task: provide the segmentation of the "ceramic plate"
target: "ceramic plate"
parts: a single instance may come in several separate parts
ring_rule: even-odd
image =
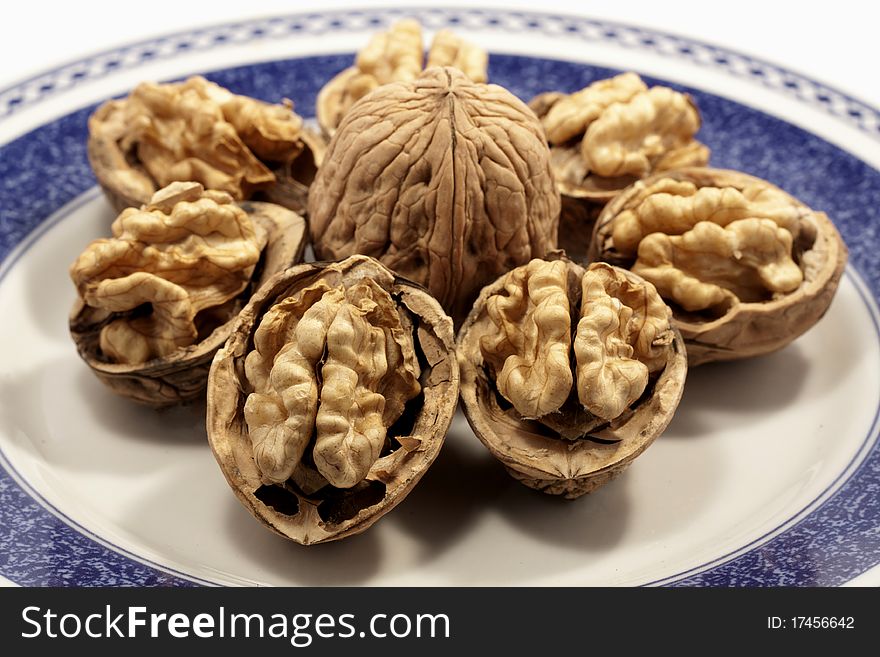
[[[408,499],[367,533],[336,544],[304,548],[268,533],[241,507],[225,482],[206,444],[203,404],[159,413],[134,406],[108,392],[81,362],[67,333],[67,314],[75,295],[66,267],[90,240],[107,234],[113,214],[96,187],[85,156],[86,120],[97,103],[146,79],[171,79],[199,72],[236,92],[274,101],[289,96],[301,114],[312,115],[317,91],[330,76],[348,65],[369,34],[403,14],[382,10],[285,16],[179,34],[95,55],[0,91],[0,257],[0,576],[23,585],[223,584],[350,585],[832,585],[880,581],[880,453],[877,446],[880,381],[877,296],[880,291],[880,116],[876,110],[800,75],[706,44],[616,24],[522,12],[426,10],[411,11],[432,31],[448,25],[491,50],[489,78],[526,99],[546,89],[572,91],[625,68],[693,93],[705,119],[699,138],[712,148],[712,163],[764,177],[834,218],[851,250],[850,263],[829,313],[816,327],[783,351],[747,362],[699,367],[690,373],[683,401],[668,431],[618,481],[575,503],[542,496],[509,479],[458,416],[438,460]]]

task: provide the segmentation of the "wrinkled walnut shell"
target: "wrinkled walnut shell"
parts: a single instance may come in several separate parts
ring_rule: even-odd
[[[435,459],[443,443],[458,401],[459,371],[455,353],[452,323],[440,306],[423,288],[397,276],[372,258],[354,256],[339,263],[313,263],[296,266],[275,276],[251,300],[242,312],[225,346],[217,352],[209,376],[207,419],[209,441],[217,462],[238,499],[259,521],[274,532],[305,545],[341,539],[364,531],[405,498]],[[246,377],[244,362],[253,345],[254,333],[265,313],[274,305],[328,273],[348,282],[367,277],[391,294],[408,313],[414,328],[414,341],[421,365],[421,393],[409,402],[403,417],[387,431],[392,452],[384,451],[359,486],[348,491],[330,486],[308,496],[289,479],[284,485],[265,485],[256,464],[243,409],[251,386]]]
[[[750,184],[762,184],[778,192],[807,213],[806,217],[815,224],[815,238],[811,245],[795,245],[795,260],[803,271],[804,279],[797,289],[781,297],[762,302],[738,303],[719,318],[704,318],[673,307],[673,321],[686,341],[689,365],[693,366],[709,362],[739,359],[770,353],[787,345],[814,325],[826,313],[836,291],[847,260],[847,249],[838,231],[825,213],[813,211],[798,200],[767,182],[737,171],[695,167],[659,173],[629,187],[607,205],[597,220],[588,254],[588,261],[603,261],[624,267],[631,267],[634,260],[615,251],[611,234],[614,220],[621,212],[638,204],[646,187],[663,178],[692,182],[699,187],[705,186],[743,188]]]
[[[92,170],[106,197],[114,209],[119,212],[129,207],[137,207],[149,203],[152,193],[162,186],[153,180],[155,190],[149,191],[134,182],[133,172],[138,172],[138,176],[149,176],[134,151],[126,152],[117,141],[102,133],[90,130],[87,145],[87,154]],[[293,161],[270,167],[277,181],[268,188],[257,192],[251,199],[275,203],[302,215],[306,214],[309,188],[323,159],[327,144],[319,133],[304,126],[300,136],[304,145],[303,150]],[[91,120],[101,120],[102,114],[110,110],[110,102],[98,107]]]
[[[327,156],[309,193],[309,221],[313,247],[318,258],[331,261],[359,253],[376,258],[399,274],[427,287],[457,323],[465,317],[481,287],[503,272],[555,248],[559,205],[542,130],[532,112],[510,92],[497,85],[476,84],[455,68],[429,68],[413,81],[384,85],[358,101],[345,116],[329,145]]]
[[[140,403],[155,407],[166,407],[195,399],[204,393],[212,357],[230,335],[237,311],[247,300],[250,295],[276,273],[302,260],[306,240],[306,222],[302,217],[288,209],[269,203],[245,201],[239,204],[249,217],[267,232],[267,240],[251,284],[241,295],[229,319],[204,339],[188,347],[181,348],[170,357],[153,359],[145,363],[136,365],[109,362],[101,357],[99,343],[101,329],[109,320],[98,316],[100,312],[87,306],[78,298],[70,314],[69,329],[80,355],[100,380],[116,393]]]
[[[520,417],[501,396],[491,378],[480,345],[487,323],[487,299],[504,290],[504,276],[483,289],[472,311],[460,330],[457,341],[461,374],[461,392],[462,408],[471,427],[479,439],[502,464],[510,475],[528,487],[550,494],[575,499],[609,482],[626,469],[667,427],[681,398],[687,371],[687,360],[684,343],[678,331],[673,329],[673,337],[662,370],[649,383],[643,395],[618,418],[596,428],[584,438],[566,439],[541,422]],[[582,277],[585,269],[569,261],[569,276]],[[640,283],[645,281],[630,272],[624,272],[629,280]]]

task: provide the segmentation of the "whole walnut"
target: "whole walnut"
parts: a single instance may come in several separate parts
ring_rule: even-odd
[[[309,217],[313,246],[318,259],[335,260],[357,253],[372,256],[401,275],[424,285],[456,321],[462,320],[482,286],[504,272],[556,247],[559,202],[542,127],[527,106],[500,86],[474,83],[456,68],[430,68],[413,81],[383,85],[356,103],[343,119],[330,144],[309,196]]]
[[[630,186],[608,204],[598,218],[588,254],[589,259],[608,262],[628,268],[653,283],[674,312],[674,322],[686,341],[690,365],[766,354],[783,347],[810,328],[824,315],[834,296],[847,259],[847,249],[834,225],[824,213],[815,211],[766,181],[735,171],[704,168],[686,168],[657,174]]]
[[[650,87],[635,73],[627,72],[608,79],[600,80],[572,94],[549,92],[536,96],[529,104],[539,117],[545,130],[550,147],[553,170],[562,198],[559,238],[560,247],[578,261],[584,256],[596,217],[607,202],[628,185],[655,172],[688,166],[703,166],[709,161],[709,149],[694,138],[701,125],[700,114],[693,99],[688,95],[663,86]]]
[[[213,361],[208,388],[207,426],[210,445],[228,482],[243,505],[268,528],[301,544],[312,544],[339,539],[364,531],[405,497],[437,457],[458,402],[459,378],[452,323],[434,299],[421,288],[397,276],[372,258],[354,256],[338,263],[313,263],[292,267],[272,278],[242,311],[232,335]]]
[[[586,269],[564,258],[548,260],[537,259],[515,269],[484,288],[458,336],[462,407],[474,432],[513,477],[531,488],[573,499],[590,492],[617,476],[664,431],[680,401],[688,366],[682,337],[671,324],[671,312],[650,283],[623,269],[597,262]]]
[[[97,179],[111,203],[119,211],[147,203],[157,190],[175,181],[200,183],[206,188],[227,192],[236,200],[266,200],[304,214],[308,189],[320,164],[325,146],[322,138],[303,125],[303,119],[293,111],[292,103],[272,104],[235,94],[198,75],[178,83],[141,83],[125,98],[105,102],[89,118],[88,157]]]

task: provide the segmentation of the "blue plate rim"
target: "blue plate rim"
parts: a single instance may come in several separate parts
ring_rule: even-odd
[[[0,120],[82,83],[161,59],[171,58],[183,52],[205,51],[229,45],[238,31],[248,31],[248,42],[277,38],[284,35],[271,34],[271,26],[286,23],[290,33],[319,34],[330,31],[349,31],[353,20],[358,29],[374,29],[401,17],[414,16],[429,28],[465,26],[467,21],[480,22],[480,29],[508,31],[505,21],[524,21],[515,25],[519,29],[556,35],[560,28],[570,37],[580,35],[583,39],[615,43],[621,47],[652,51],[660,56],[692,61],[739,78],[745,77],[821,110],[865,132],[880,142],[880,109],[855,96],[789,67],[783,67],[761,58],[686,36],[620,22],[573,15],[531,11],[481,8],[404,7],[370,9],[332,10],[293,13],[211,25],[199,28],[174,32],[99,51],[23,78],[0,89]],[[157,52],[174,43],[173,53],[161,55]],[[198,44],[198,37],[214,35],[210,42]],[[136,53],[135,61],[125,62],[125,54]],[[699,59],[707,54],[713,55],[711,63]],[[322,21],[318,26],[309,26],[308,21]],[[239,35],[235,44],[243,43]]]

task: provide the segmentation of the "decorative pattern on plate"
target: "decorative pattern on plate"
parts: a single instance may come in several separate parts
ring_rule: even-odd
[[[107,51],[31,78],[0,92],[0,118],[82,83],[160,59],[172,58],[183,52],[208,50],[227,46],[289,37],[293,35],[370,30],[385,26],[402,17],[416,16],[428,30],[452,27],[498,31],[504,33],[531,32],[550,36],[613,44],[623,47],[650,51],[662,56],[689,60],[696,64],[724,71],[732,76],[751,79],[823,110],[880,139],[880,111],[830,87],[762,60],[687,38],[623,24],[580,17],[516,11],[472,9],[389,8],[300,14],[247,21],[174,34]]]
[[[278,17],[182,33],[109,51],[27,80],[0,93],[0,119],[89,80],[196,49],[202,50],[298,34],[321,34],[331,31],[372,30],[405,15],[416,15],[428,29],[453,26],[495,30],[506,33],[534,32],[607,43],[693,61],[731,75],[748,78],[827,112],[880,139],[880,112],[827,87],[767,63],[698,42],[633,27],[580,18],[490,10],[381,10]],[[737,168],[765,178],[832,216],[850,247],[852,263],[866,281],[869,292],[856,285],[869,308],[880,293],[880,173],[852,155],[792,125],[732,101],[667,82],[645,78],[693,93],[706,120],[700,136],[713,150],[713,166]],[[875,539],[880,520],[880,453],[877,417],[852,465],[815,502],[775,530],[732,553],[683,573],[652,583],[668,585],[837,585],[880,563],[880,543]],[[93,536],[71,519],[47,510],[48,503],[10,472],[11,466],[0,458],[0,574],[22,585],[189,585],[203,582],[137,558]],[[47,227],[46,218],[95,184],[85,156],[86,119],[94,107],[84,108],[47,124],[0,147],[0,259],[0,280]],[[317,90],[329,76],[348,65],[350,53],[257,64],[214,72],[207,77],[237,92],[270,100],[282,89],[305,115],[311,115]],[[572,91],[614,73],[611,69],[527,57],[491,55],[489,76],[524,99],[549,88]],[[766,141],[772,134],[772,145],[758,152],[749,145]],[[724,127],[737,124],[737,136]],[[6,258],[19,245],[14,258]]]

